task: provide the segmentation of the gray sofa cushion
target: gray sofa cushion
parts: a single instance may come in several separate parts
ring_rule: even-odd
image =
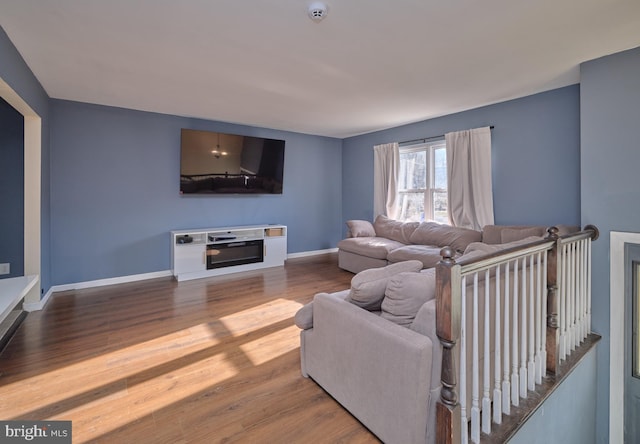
[[[482,242],[474,242],[469,244],[465,250],[463,256],[465,256],[472,252],[478,251],[486,254],[490,254],[494,253],[503,249],[502,244],[486,244]]]
[[[500,244],[506,242],[502,240],[502,234],[504,230],[521,230],[528,233],[533,233],[533,230],[535,230],[534,236],[544,236],[546,232],[545,227],[541,226],[498,225],[485,225],[482,230],[482,237],[481,241],[487,244]],[[528,234],[526,235],[519,238],[530,236],[533,234]]]
[[[374,227],[369,221],[359,220],[350,220],[346,222],[348,228],[350,237],[375,237],[376,235]]]
[[[485,254],[489,254],[501,251],[506,249],[511,248],[541,240],[543,238],[539,236],[530,236],[518,240],[500,244],[486,244],[482,242],[476,242],[469,244],[467,248],[465,249],[463,257],[468,257],[469,254],[473,252],[481,252]]]
[[[482,233],[479,231],[463,228],[449,226],[432,222],[423,222],[413,233],[410,238],[410,243],[414,244],[429,245],[441,247],[449,246],[459,252],[463,252],[469,243],[482,241]]]
[[[376,219],[373,225],[375,230],[376,236],[391,239],[406,244],[410,244],[410,238],[413,233],[419,226],[419,222],[403,222],[391,219],[383,215],[379,215]]]
[[[349,294],[350,300],[353,304],[370,311],[375,311],[379,310],[387,288],[389,279],[399,274],[412,273],[417,274],[422,268],[422,263],[419,261],[405,261],[379,268],[365,270],[355,275],[351,281],[351,289]]]
[[[420,273],[401,273],[392,277],[388,282],[381,308],[382,312],[381,317],[400,325],[407,327],[411,325],[419,310],[425,303],[435,297],[435,269],[430,269]]]
[[[424,268],[433,268],[441,259],[441,254],[440,256],[441,247],[430,246],[426,245],[405,245],[390,252],[387,257],[388,261],[393,263],[410,260],[418,260],[422,262]]]
[[[502,230],[501,237],[501,242],[502,244],[521,240],[530,237],[534,236],[541,237],[544,235],[544,227],[532,227],[530,228],[522,228],[518,229],[510,228],[506,228]]]
[[[369,257],[379,259],[386,259],[389,252],[404,245],[403,243],[393,240],[381,237],[355,237],[341,240],[337,245],[339,249]]]
[[[510,242],[532,236],[538,236],[547,237],[549,227],[542,226],[502,225],[485,225],[482,231],[482,242],[489,244],[498,244]],[[561,236],[579,231],[581,227],[573,225],[558,224],[554,226],[558,229],[558,235]]]
[[[374,258],[354,253],[340,249],[338,253],[338,267],[354,274],[372,268],[378,268],[386,266],[389,262],[385,258],[383,259]]]

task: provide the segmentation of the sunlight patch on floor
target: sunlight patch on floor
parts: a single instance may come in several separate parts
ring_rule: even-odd
[[[299,328],[293,324],[289,327],[282,329],[270,334],[262,336],[255,340],[245,343],[239,347],[254,365],[260,365],[264,363],[277,358],[299,347]],[[277,347],[277,352],[274,351]]]
[[[226,328],[235,336],[252,332],[262,329],[266,326],[292,317],[295,312],[303,305],[298,302],[285,299],[275,299],[263,304],[257,305],[242,311],[238,311],[228,315],[219,318]]]
[[[103,400],[107,397],[127,393],[127,386],[162,377],[170,379],[180,375],[188,375],[203,361],[215,361],[218,353],[217,371],[227,365],[224,355],[211,348],[220,342],[212,335],[206,323],[192,328],[196,333],[175,332],[108,352],[20,380],[0,385],[0,418],[11,418],[35,411],[49,411],[56,414],[64,410],[66,405],[77,406],[89,406],[91,402]],[[219,373],[225,377],[233,376],[237,371]],[[30,387],[34,387],[34,391],[29,393]],[[192,363],[187,359],[192,355]],[[43,408],[37,406],[52,406]]]
[[[272,360],[298,347],[298,329],[291,320],[292,315],[302,304],[287,300],[277,300],[234,313],[217,320],[219,328],[212,330],[212,323],[204,323],[105,353],[15,383],[20,390],[12,389],[12,383],[0,387],[0,396],[3,400],[0,416],[8,419],[27,416],[48,417],[54,419],[81,418],[83,434],[82,440],[89,440],[151,415],[159,410],[196,395],[238,375],[240,371]],[[217,351],[215,346],[221,342],[216,335],[236,336],[240,341],[235,352],[230,354]],[[273,328],[279,329],[243,343],[241,338],[250,333]],[[38,387],[37,392],[26,394],[25,387]],[[283,328],[273,325],[285,321],[289,326]],[[25,398],[33,401],[25,404]]]

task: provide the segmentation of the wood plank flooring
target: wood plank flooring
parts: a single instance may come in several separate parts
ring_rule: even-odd
[[[378,441],[372,434],[311,380],[301,377],[299,359],[299,329],[292,323],[295,312],[319,291],[335,291],[348,288],[352,275],[337,268],[336,254],[288,260],[285,267],[178,283],[167,278],[55,294],[43,311],[30,313],[0,356],[0,419],[72,420],[73,442],[132,443],[369,443]]]

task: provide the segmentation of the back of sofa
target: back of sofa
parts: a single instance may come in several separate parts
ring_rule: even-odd
[[[488,244],[501,244],[519,240],[532,236],[537,236],[542,237],[546,235],[546,226],[540,226],[508,225],[485,225],[482,230],[482,242]]]
[[[482,242],[488,244],[502,244],[522,240],[530,236],[547,237],[549,227],[538,225],[534,226],[518,225],[485,225],[482,230]],[[580,226],[560,224],[555,226],[558,230],[558,235],[561,236],[580,231]]]
[[[345,300],[340,293],[332,294],[320,293],[313,298],[313,327],[301,332],[301,354],[303,375],[312,377],[318,384],[384,442],[393,443],[422,444],[435,442],[427,438],[428,422],[435,423],[435,406],[435,402],[430,402],[431,372],[433,343],[429,338],[407,328],[396,324]]]
[[[482,235],[480,231],[431,222],[422,222],[411,235],[410,240],[412,244],[433,246],[441,248],[447,246],[453,248],[456,252],[461,253],[465,250],[470,243],[481,241]]]

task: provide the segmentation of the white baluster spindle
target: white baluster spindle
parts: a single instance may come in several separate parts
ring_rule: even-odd
[[[503,357],[504,361],[503,370],[502,395],[503,396],[502,405],[502,410],[508,416],[511,412],[510,405],[511,407],[510,397],[511,393],[510,372],[510,307],[510,264],[508,261],[505,265],[505,295],[504,299],[505,303],[504,308],[504,353]]]
[[[494,355],[494,380],[493,403],[493,421],[497,424],[501,424],[502,412],[501,372],[501,340],[501,327],[500,323],[502,318],[501,313],[501,266],[497,264],[496,269],[495,283],[496,281],[495,304],[495,322],[494,327],[495,331],[494,336],[495,340],[494,345],[495,350]]]
[[[528,364],[527,368],[528,372],[528,389],[532,391],[535,390],[535,295],[534,288],[535,279],[534,254],[529,254],[529,292],[527,296],[529,302],[528,317]]]
[[[480,414],[479,391],[479,330],[478,326],[479,322],[478,293],[478,272],[473,274],[473,297],[472,320],[472,391],[471,414],[471,440],[476,444],[480,442]]]
[[[483,387],[482,410],[482,432],[486,434],[491,434],[491,408],[490,387],[491,383],[490,372],[490,353],[491,349],[490,332],[490,309],[492,296],[490,290],[490,272],[487,268],[484,275],[485,282],[484,301],[484,329],[483,352]]]
[[[541,342],[542,336],[542,331],[545,327],[544,318],[542,314],[542,300],[543,296],[542,289],[542,254],[538,251],[536,258],[536,303],[535,332],[535,380],[536,384],[541,384],[543,367],[542,360],[542,349],[543,347]]]
[[[567,354],[568,354],[575,349],[575,343],[574,339],[575,335],[575,243],[570,243],[569,250],[568,293],[568,345]]]
[[[587,291],[586,289],[587,297],[587,334],[591,333],[591,277],[592,257],[591,252],[592,254],[591,247],[592,249],[591,239],[587,239],[587,259],[588,257],[587,266]]]
[[[547,260],[548,258],[546,249],[543,254],[542,281],[542,320],[541,324],[542,328],[542,336],[541,340],[542,352],[541,360],[542,364],[542,374],[546,376],[547,368],[547,355],[546,348],[547,326],[548,295],[547,280],[547,267],[548,265]]]
[[[466,287],[466,276],[463,276],[461,280],[461,330],[459,344],[460,342],[460,379],[459,388],[460,396],[459,401],[461,409],[461,440],[462,444],[466,444],[468,443],[467,390],[467,362],[466,341],[467,337],[466,330]]]
[[[517,258],[514,262],[513,275],[513,297],[512,302],[513,302],[512,331],[512,352],[511,359],[512,363],[511,386],[511,401],[514,406],[519,406],[519,390],[518,361],[518,301],[519,297],[518,278],[518,262]]]
[[[558,313],[560,333],[559,344],[559,356],[560,360],[565,360],[567,348],[566,349],[567,308],[566,298],[567,284],[566,286],[567,278],[567,264],[568,260],[567,245],[563,243],[561,250],[561,271],[558,286],[559,296]]]
[[[522,275],[521,282],[521,306],[520,313],[521,317],[520,322],[521,322],[520,339],[520,373],[519,377],[520,387],[520,398],[527,399],[527,302],[526,297],[527,293],[526,278],[526,258],[523,258],[521,271]]]

